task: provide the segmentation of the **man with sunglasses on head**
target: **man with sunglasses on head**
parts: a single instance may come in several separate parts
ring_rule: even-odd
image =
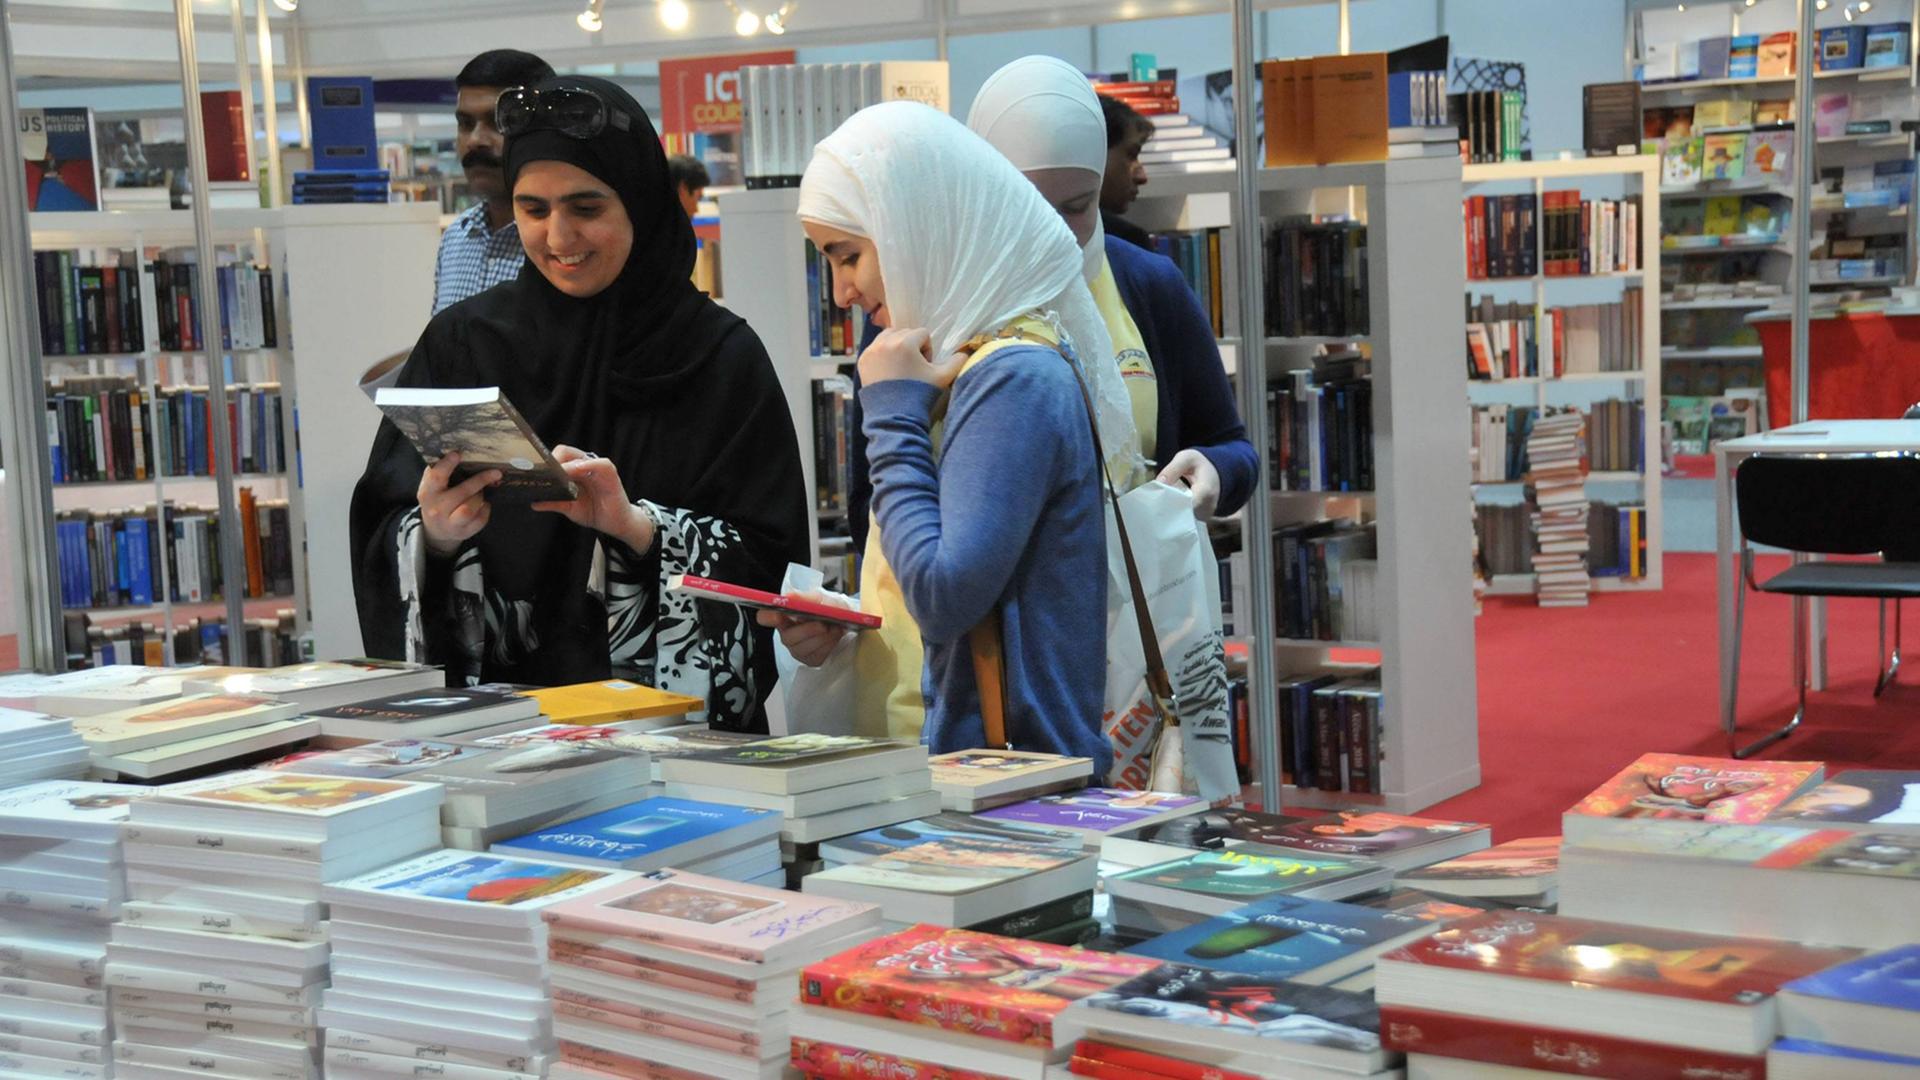
[[[481,201],[456,217],[443,234],[436,263],[433,313],[516,276],[526,256],[514,223],[513,208],[503,169],[505,138],[496,125],[496,105],[501,92],[509,87],[530,86],[555,74],[541,57],[513,49],[496,49],[475,56],[456,77],[457,153],[471,191]]]

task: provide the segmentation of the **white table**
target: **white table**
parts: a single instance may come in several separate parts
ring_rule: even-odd
[[[1714,447],[1716,487],[1718,636],[1719,640],[1720,710],[1723,729],[1731,735],[1735,728],[1734,704],[1738,673],[1735,667],[1735,607],[1738,591],[1746,586],[1739,580],[1733,477],[1739,461],[1755,453],[1856,453],[1886,451],[1920,451],[1920,421],[1867,419],[1809,421],[1750,436],[1719,442]],[[1826,633],[1824,600],[1814,597],[1809,610],[1808,669],[1811,690],[1826,688]]]

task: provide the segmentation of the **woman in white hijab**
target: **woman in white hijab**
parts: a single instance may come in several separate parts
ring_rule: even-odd
[[[1104,234],[1099,217],[1099,194],[1107,160],[1107,130],[1100,103],[1085,75],[1060,58],[1036,55],[1012,61],[989,78],[973,101],[966,123],[1019,168],[1059,213],[1082,246],[1084,276],[1102,316],[1128,391],[1144,457],[1164,464],[1158,478],[1191,486],[1197,516],[1232,513],[1251,495],[1258,466],[1221,363],[1210,320],[1180,271],[1170,260]]]
[[[860,304],[870,322],[886,328],[860,356],[861,402],[873,477],[872,523],[862,573],[861,607],[883,615],[883,627],[858,635],[856,732],[923,738],[936,753],[985,745],[968,633],[985,619],[996,619],[1004,642],[1007,739],[1022,748],[1111,761],[1101,723],[1106,574],[1100,465],[1087,417],[1092,402],[1109,471],[1124,483],[1140,473],[1137,432],[1103,321],[1085,284],[1080,247],[1059,215],[1002,155],[955,120],[924,106],[899,101],[864,109],[818,146],[800,185],[799,215],[809,239],[828,257],[837,305]]]

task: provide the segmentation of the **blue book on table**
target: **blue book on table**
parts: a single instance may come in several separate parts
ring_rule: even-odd
[[[1324,980],[1370,965],[1372,956],[1405,938],[1422,936],[1436,925],[1416,917],[1339,902],[1307,900],[1289,896],[1273,896],[1125,949],[1128,953],[1191,966],[1255,975],[1291,978],[1332,966],[1341,970],[1320,973]]]
[[[1920,1058],[1890,1054],[1796,1038],[1781,1038],[1773,1044],[1772,1051],[1776,1053],[1847,1059],[1920,1070]],[[1897,1073],[1889,1071],[1886,1076],[1907,1075],[1904,1071]]]
[[[773,811],[658,796],[576,820],[556,825],[492,845],[496,852],[526,856],[570,857],[632,869],[654,869],[687,864],[778,835],[784,816]]]
[[[1859,958],[1785,984],[1782,992],[1909,1011],[1920,1011],[1920,944],[1909,944]]]

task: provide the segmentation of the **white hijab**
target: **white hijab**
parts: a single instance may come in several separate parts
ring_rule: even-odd
[[[1054,320],[1077,355],[1095,404],[1103,451],[1113,461],[1116,447],[1138,449],[1138,437],[1105,324],[1083,279],[1081,255],[1066,224],[1031,183],[997,150],[948,115],[921,104],[899,101],[863,108],[817,146],[800,184],[798,217],[871,239],[876,249],[893,326],[928,328],[935,356],[944,357],[979,335],[996,331],[1021,315],[1036,311]]]
[[[1108,149],[1104,113],[1088,80],[1076,67],[1055,56],[1033,55],[1014,60],[994,73],[977,93],[967,118],[967,126],[988,141],[1023,173],[1043,169],[1068,168],[1084,170],[1098,178],[1104,177]],[[1104,231],[1096,211],[1094,232],[1083,248],[1083,277],[1091,282],[1105,263]]]

